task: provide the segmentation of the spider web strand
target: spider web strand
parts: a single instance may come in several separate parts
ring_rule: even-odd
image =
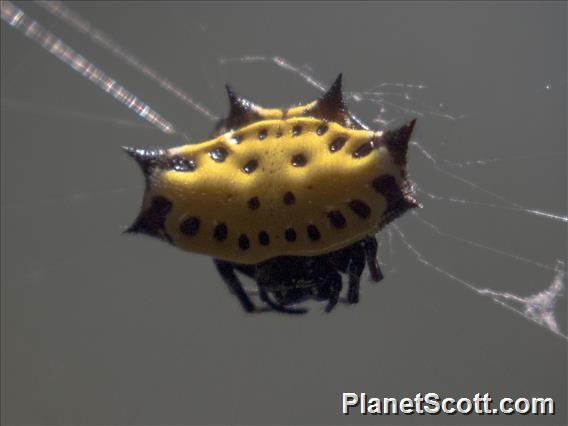
[[[56,0],[54,1],[36,0],[36,3],[61,20],[76,30],[90,38],[97,45],[109,51],[132,67],[140,72],[146,77],[154,81],[162,88],[182,101],[182,102],[212,121],[216,120],[220,117],[218,117],[169,80],[163,77],[156,71],[116,42],[103,32],[99,30],[82,17],[67,7],[60,1]]]
[[[22,10],[6,0],[0,3],[2,20],[25,35],[82,76],[90,81],[140,117],[167,134],[175,133],[174,126],[148,105],[118,83],[99,68],[43,27],[36,21],[27,16]]]
[[[440,166],[435,156],[430,153],[417,142],[413,140],[410,145],[417,148],[422,155],[432,163],[434,169],[445,175],[466,185],[478,191],[505,203],[508,206],[503,206],[481,203],[470,202],[470,201],[438,196],[422,190],[429,198],[465,204],[476,204],[483,205],[488,207],[508,209],[562,222],[568,222],[568,216],[560,215],[536,209],[530,209],[523,206],[477,184],[456,174],[446,170]]]
[[[558,300],[564,293],[565,286],[564,281],[565,275],[564,264],[560,261],[557,262],[556,273],[549,287],[542,291],[536,294],[523,297],[507,292],[499,292],[489,288],[480,288],[475,285],[436,265],[428,260],[408,239],[399,226],[393,223],[392,227],[398,235],[400,240],[416,257],[418,261],[427,267],[461,284],[477,294],[481,296],[490,297],[492,301],[514,312],[528,320],[538,325],[567,340],[568,340],[568,335],[561,331],[556,320],[554,312],[555,306]]]

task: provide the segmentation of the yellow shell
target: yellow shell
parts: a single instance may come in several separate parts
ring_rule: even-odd
[[[253,108],[257,121],[223,133],[212,139],[198,144],[181,146],[153,155],[151,167],[147,174],[147,186],[141,214],[131,230],[149,233],[168,240],[179,248],[242,264],[254,264],[280,255],[313,256],[342,248],[375,233],[385,224],[417,204],[407,193],[405,162],[406,147],[414,122],[388,134],[344,126],[340,123],[304,115],[315,105],[311,104],[287,110]]]

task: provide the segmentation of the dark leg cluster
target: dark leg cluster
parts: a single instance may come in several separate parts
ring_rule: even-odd
[[[366,263],[369,269],[372,280],[376,282],[382,280],[383,276],[376,258],[378,246],[375,237],[369,237],[343,249],[323,255],[310,257],[292,256],[281,256],[253,265],[246,265],[215,259],[216,266],[221,276],[231,291],[239,300],[245,312],[262,311],[254,305],[237,275],[237,271],[254,280],[258,287],[259,299],[271,310],[288,314],[302,314],[308,311],[304,308],[297,308],[296,305],[307,300],[327,301],[325,311],[329,312],[337,305],[343,284],[340,272],[348,275],[347,303],[351,304],[358,303],[360,279]]]

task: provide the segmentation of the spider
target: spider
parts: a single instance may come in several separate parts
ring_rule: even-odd
[[[139,164],[147,181],[141,211],[127,232],[151,235],[186,250],[212,256],[219,273],[246,312],[270,310],[290,314],[306,313],[306,309],[295,306],[309,299],[326,302],[325,312],[329,312],[337,305],[342,288],[342,273],[348,274],[347,304],[358,303],[360,277],[367,263],[372,281],[379,282],[383,277],[377,258],[376,232],[408,210],[421,205],[412,197],[406,170],[406,153],[415,120],[393,130],[372,132],[347,110],[342,93],[341,73],[327,91],[314,102],[285,109],[267,109],[237,95],[227,86],[230,108],[228,116],[217,123],[209,141],[167,149],[146,149],[124,148]],[[256,307],[236,273],[250,277],[256,282],[260,299],[265,305],[264,309]]]

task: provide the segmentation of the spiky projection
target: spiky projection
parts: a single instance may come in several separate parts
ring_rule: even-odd
[[[273,309],[290,311],[289,305],[308,298],[329,300],[331,308],[337,301],[337,288],[341,287],[338,271],[349,272],[357,258],[357,283],[350,283],[350,294],[354,293],[366,259],[375,280],[382,278],[376,259],[375,234],[387,224],[418,204],[409,193],[406,168],[407,146],[415,124],[414,120],[398,128],[384,132],[369,130],[349,113],[343,98],[340,75],[325,94],[311,103],[284,109],[265,109],[239,96],[228,86],[229,115],[217,124],[212,140],[165,150],[125,149],[139,163],[146,178],[146,188],[141,212],[129,231],[155,236],[186,250],[209,255],[215,258],[221,274],[248,310],[253,309],[233,270],[238,270],[254,278],[259,286],[261,299]],[[312,293],[299,290],[298,284],[311,289]],[[353,303],[359,296],[348,299]]]

